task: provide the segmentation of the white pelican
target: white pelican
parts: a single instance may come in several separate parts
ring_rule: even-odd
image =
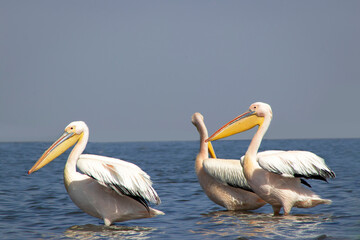
[[[67,191],[71,199],[81,210],[90,215],[98,218],[103,219],[105,225],[109,226],[114,222],[119,222],[134,219],[153,217],[157,215],[163,215],[164,213],[148,206],[149,202],[160,204],[161,201],[156,192],[152,187],[152,183],[149,176],[136,165],[119,159],[95,155],[86,154],[82,154],[87,144],[89,135],[89,130],[86,124],[81,121],[76,121],[71,123],[66,127],[63,135],[47,149],[40,158],[28,172],[30,174],[38,170],[56,158],[73,145],[77,143],[71,152],[66,163],[64,171],[64,183]],[[85,174],[77,172],[77,168]]]
[[[251,105],[248,111],[232,120],[226,124],[213,134],[207,141],[212,141],[242,132],[246,131],[258,125],[258,129],[251,142],[243,159],[243,171],[248,182],[254,192],[267,202],[271,204],[275,215],[279,215],[282,206],[284,210],[284,215],[288,215],[292,207],[305,208],[313,207],[319,204],[330,204],[332,200],[323,199],[308,189],[303,187],[300,183],[304,183],[309,186],[302,178],[312,178],[326,181],[327,178],[335,178],[335,173],[327,167],[323,159],[313,153],[306,151],[268,151],[257,153],[264,135],[269,127],[272,117],[272,111],[270,106],[265,103],[258,102]]]
[[[200,149],[195,162],[195,168],[199,183],[208,197],[217,204],[224,207],[229,210],[253,210],[261,207],[267,203],[253,193],[242,173],[242,167],[239,160],[223,159],[217,159],[210,143],[206,143],[205,141],[208,137],[208,133],[204,122],[203,117],[200,113],[194,113],[192,117],[192,122],[196,127],[200,135]],[[213,158],[209,158],[208,153],[208,149],[210,153]]]

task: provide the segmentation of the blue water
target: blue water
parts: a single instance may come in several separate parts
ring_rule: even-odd
[[[309,181],[314,191],[323,197],[333,201],[333,205],[323,205],[308,209],[293,208],[291,217],[272,217],[272,208],[268,205],[255,211],[245,212],[228,211],[210,201],[199,186],[194,170],[194,160],[198,150],[198,141],[174,142],[103,143],[89,143],[85,152],[119,158],[135,163],[150,175],[154,183],[154,187],[161,198],[162,204],[155,207],[166,213],[166,215],[148,219],[135,220],[121,223],[108,227],[103,226],[103,222],[82,212],[70,200],[63,185],[63,168],[69,152],[64,154],[42,169],[31,175],[27,175],[27,171],[52,143],[0,143],[0,239],[360,239],[360,139],[331,139],[327,140],[264,140],[260,150],[276,149],[291,150],[289,149],[309,150],[323,157],[331,169],[338,175],[327,183],[314,180]],[[247,148],[249,141],[220,141],[213,144],[219,158],[239,158]]]

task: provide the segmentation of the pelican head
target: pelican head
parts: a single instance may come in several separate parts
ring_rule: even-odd
[[[260,102],[252,103],[248,111],[238,116],[223,126],[207,139],[206,141],[213,141],[233,135],[242,132],[246,131],[258,125],[259,127],[264,121],[264,117],[268,117],[272,118],[272,111],[270,105]]]
[[[74,121],[76,122],[72,122],[66,127],[64,132],[59,139],[52,144],[43,154],[30,170],[29,169],[28,174],[30,174],[38,170],[46,165],[63,153],[69,148],[74,145],[77,141],[83,137],[83,135],[84,131],[88,129],[87,125],[82,121]]]

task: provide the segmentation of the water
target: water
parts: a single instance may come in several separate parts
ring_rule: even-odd
[[[163,204],[154,207],[166,213],[166,215],[148,219],[135,220],[116,224],[109,227],[103,226],[103,222],[82,212],[70,200],[63,185],[63,170],[68,152],[31,176],[26,173],[51,143],[0,143],[0,239],[360,239],[360,139],[332,139],[330,140],[264,140],[260,150],[275,149],[291,150],[289,149],[309,150],[325,158],[328,165],[337,174],[337,178],[326,183],[314,180],[309,181],[314,191],[324,198],[333,200],[333,205],[322,205],[309,209],[301,209],[293,208],[291,217],[272,217],[272,208],[268,205],[255,211],[245,212],[228,211],[209,200],[198,184],[194,169],[194,160],[198,150],[198,141],[176,142],[103,143],[89,143],[85,151],[87,153],[116,157],[135,163],[150,175],[154,183],[154,187],[161,198]],[[223,158],[239,158],[247,148],[249,141],[221,141],[213,143],[218,157]]]

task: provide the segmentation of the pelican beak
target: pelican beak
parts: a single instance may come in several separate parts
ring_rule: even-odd
[[[69,132],[65,131],[63,135],[48,148],[34,165],[28,172],[28,174],[30,174],[38,170],[46,165],[56,158],[77,142],[82,135],[82,133],[79,135],[73,132]]]
[[[227,137],[238,133],[246,131],[256,126],[256,125],[260,125],[264,122],[264,117],[261,117],[257,116],[255,111],[250,110],[238,116],[223,126],[219,129],[205,141],[208,141],[206,142],[213,141]]]
[[[208,151],[212,159],[213,158],[217,158],[212,145],[210,141],[208,141]]]

